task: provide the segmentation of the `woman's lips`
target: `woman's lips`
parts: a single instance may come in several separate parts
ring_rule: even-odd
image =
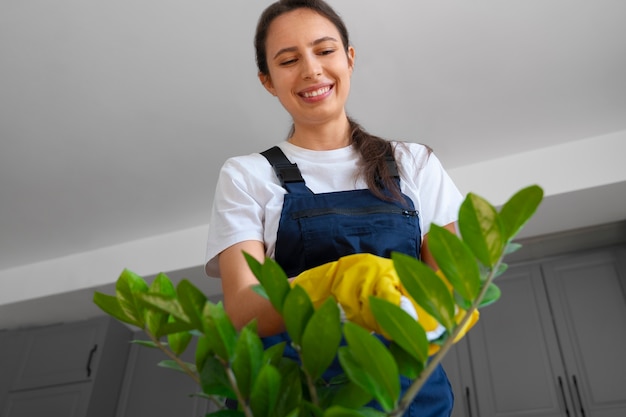
[[[326,85],[317,88],[311,89],[298,93],[299,96],[307,102],[316,102],[324,99],[330,95],[332,90],[334,86],[332,85]]]

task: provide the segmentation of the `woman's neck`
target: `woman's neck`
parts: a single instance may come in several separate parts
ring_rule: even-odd
[[[339,149],[347,146],[351,144],[350,129],[350,124],[346,116],[334,121],[322,124],[312,125],[298,123],[294,123],[294,134],[287,140],[291,143],[302,148],[313,150],[328,150]]]

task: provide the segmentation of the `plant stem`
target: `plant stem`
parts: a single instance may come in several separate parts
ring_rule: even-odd
[[[308,372],[305,371],[306,378],[311,398],[311,401],[314,405],[319,406],[319,400],[314,382],[308,373]]]
[[[493,280],[502,260],[501,256],[495,266],[491,269],[489,274],[483,285],[479,294],[461,321],[456,327],[452,334],[448,337],[435,356],[429,361],[427,366],[416,380],[412,383],[403,396],[400,401],[397,408],[388,415],[390,417],[400,417],[408,408],[415,397],[447,353],[454,344],[457,337],[469,321],[474,311],[477,310],[489,287]]]
[[[254,417],[249,405],[245,400],[242,395],[237,385],[236,378],[232,370],[226,363],[222,363],[225,368],[228,379],[237,397],[238,402],[242,406],[244,413],[246,417]]]
[[[156,346],[162,351],[171,359],[179,365],[184,372],[192,378],[197,385],[201,385],[200,379],[197,373],[192,370],[186,363],[163,345],[159,339],[149,332],[145,330],[145,332]]]
[[[305,366],[301,366],[301,368],[306,377],[307,386],[309,390],[311,401],[314,405],[319,406],[319,400],[316,388],[313,380],[310,375],[304,367]],[[304,363],[301,352],[301,346],[297,345],[294,342],[293,346],[298,354],[301,364]]]

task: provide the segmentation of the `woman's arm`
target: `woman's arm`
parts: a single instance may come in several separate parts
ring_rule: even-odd
[[[428,247],[428,233],[424,237],[420,251],[421,255],[421,260],[435,270],[435,271],[439,269],[437,264],[430,251]],[[455,222],[447,224],[443,227],[456,235],[457,234],[456,227],[456,223]]]
[[[260,262],[264,262],[265,254],[263,242],[250,240],[241,242],[231,246],[219,254],[219,263],[220,267],[225,310],[237,329],[240,329],[253,319],[257,319],[259,336],[270,336],[284,331],[284,322],[268,300],[253,291],[252,286],[259,283],[249,267],[243,255],[244,251],[252,256]]]

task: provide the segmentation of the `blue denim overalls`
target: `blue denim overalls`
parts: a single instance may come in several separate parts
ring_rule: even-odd
[[[281,183],[286,190],[278,230],[275,254],[275,259],[290,278],[306,270],[337,259],[343,256],[358,253],[369,253],[389,258],[392,251],[400,252],[419,258],[421,237],[418,215],[410,198],[403,194],[404,204],[396,201],[390,202],[379,199],[367,189],[316,194],[308,189],[296,165],[291,163],[277,146],[262,153],[272,165]],[[440,365],[421,390],[405,417],[448,417],[452,411],[453,397],[447,376]],[[264,338],[264,344],[268,346],[287,340],[285,355],[297,360],[297,354],[290,345],[288,335],[285,333]],[[387,162],[391,173],[400,181],[393,155],[387,155]],[[336,360],[325,376],[341,373],[340,364]],[[401,383],[403,391],[409,386],[410,380],[403,377]]]

